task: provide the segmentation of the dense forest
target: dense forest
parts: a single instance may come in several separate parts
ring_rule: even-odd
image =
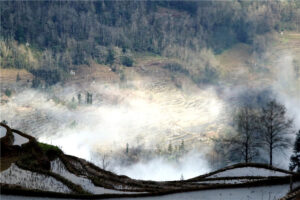
[[[131,67],[134,63],[134,56],[136,52],[148,53],[173,58],[178,58],[183,64],[185,69],[179,69],[194,75],[191,77],[197,82],[209,82],[217,77],[213,55],[218,54],[239,42],[250,44],[253,52],[262,53],[270,40],[272,33],[288,30],[296,30],[300,22],[300,2],[296,0],[286,1],[270,1],[258,2],[233,0],[229,2],[197,1],[97,1],[84,2],[70,1],[1,1],[0,6],[1,21],[0,56],[0,67],[5,68],[23,68],[42,78],[51,77],[46,80],[50,85],[60,81],[73,65],[88,65],[92,62],[110,65],[119,64]],[[199,74],[205,74],[202,78]]]

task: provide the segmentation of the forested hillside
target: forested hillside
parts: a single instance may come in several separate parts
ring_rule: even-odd
[[[214,61],[214,55],[219,54],[237,43],[245,43],[251,46],[251,51],[259,54],[263,52],[272,38],[272,33],[298,29],[300,21],[300,2],[296,0],[286,1],[272,1],[256,2],[235,0],[230,2],[198,1],[187,2],[163,1],[94,1],[88,2],[66,1],[5,1],[0,3],[1,14],[0,63],[1,68],[24,68],[45,81],[50,85],[62,80],[73,65],[90,64],[94,62],[108,65],[121,64],[125,66],[130,66],[134,65],[136,53],[147,53],[172,58],[177,58],[183,66],[185,72],[193,74],[192,79],[198,83],[214,82],[217,77],[217,65]]]

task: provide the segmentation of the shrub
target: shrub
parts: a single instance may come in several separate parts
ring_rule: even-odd
[[[122,56],[121,61],[122,65],[124,65],[128,67],[131,67],[133,64],[133,59],[127,56]]]
[[[38,78],[34,77],[34,79],[32,81],[32,86],[30,87],[34,88],[38,88],[41,84],[41,82]]]
[[[45,80],[45,82],[49,85],[53,85],[57,83],[62,80],[63,75],[62,71],[57,69],[53,70],[40,69],[34,70],[30,70],[30,72],[37,78]],[[38,83],[37,85],[39,85]]]
[[[12,93],[10,89],[6,89],[5,91],[5,95],[9,97],[10,97]]]
[[[190,73],[180,64],[178,63],[173,62],[175,63],[168,63],[162,67],[169,70],[172,72],[177,72],[182,73],[187,75],[188,74]]]
[[[43,152],[54,151],[59,153],[63,152],[62,151],[60,148],[56,146],[43,143],[38,143],[38,145],[41,149]]]

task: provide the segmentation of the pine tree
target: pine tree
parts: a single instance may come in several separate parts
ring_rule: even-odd
[[[290,163],[289,168],[292,172],[295,168],[297,171],[298,172],[300,172],[300,129],[296,136],[296,139],[294,145],[293,153],[290,159]]]
[[[86,98],[86,104],[92,104],[92,94],[88,92],[87,91]]]

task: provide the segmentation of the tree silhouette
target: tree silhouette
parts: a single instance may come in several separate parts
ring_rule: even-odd
[[[245,107],[240,108],[239,112],[238,112],[236,120],[237,122],[237,129],[238,133],[237,137],[235,137],[233,141],[235,144],[235,151],[240,151],[243,157],[245,163],[246,163],[250,162],[257,153],[258,141],[256,133],[257,128],[256,127],[257,116],[254,111],[253,109],[248,106],[243,106]]]
[[[268,150],[269,156],[269,165],[271,165],[272,167],[273,161],[273,154],[275,149],[279,149],[279,150],[287,147],[290,145],[290,141],[288,137],[287,137],[293,124],[293,120],[292,119],[288,119],[286,115],[286,109],[283,105],[279,103],[274,100],[271,100],[267,105],[262,108],[259,127],[262,135],[262,141],[265,145],[266,149]]]
[[[290,163],[289,168],[292,172],[295,168],[297,172],[300,172],[300,130],[299,130],[296,136],[296,139],[294,145],[293,154],[290,159]]]

